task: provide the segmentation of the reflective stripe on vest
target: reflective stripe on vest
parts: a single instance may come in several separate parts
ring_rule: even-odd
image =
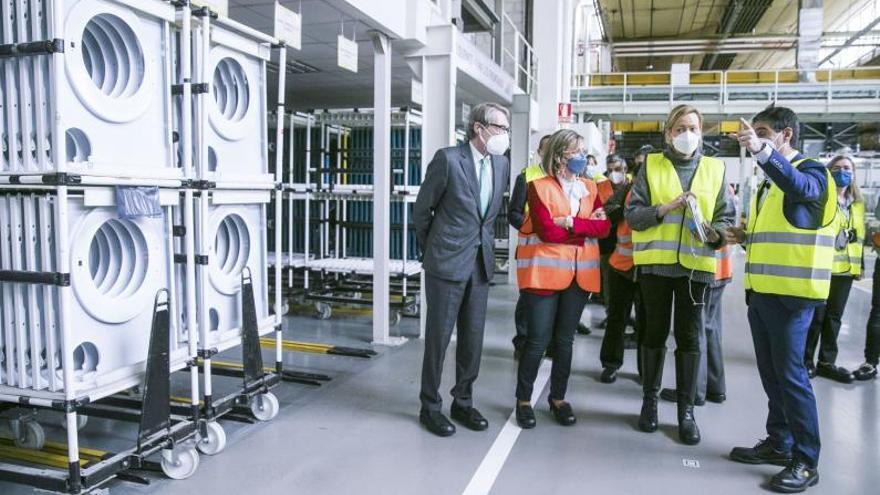
[[[633,269],[633,249],[632,232],[624,217],[619,222],[617,228],[617,241],[614,251],[609,258],[609,264],[618,271],[625,272]],[[632,193],[628,193],[625,203],[628,203]]]
[[[791,296],[819,300],[827,299],[834,257],[835,217],[837,206],[836,196],[833,192],[833,178],[826,170],[827,187],[823,210],[822,227],[814,230],[796,228],[789,223],[783,212],[784,193],[773,183],[766,193],[760,209],[757,208],[757,195],[753,195],[747,231],[747,248],[744,287],[760,293]],[[801,160],[791,165],[798,166],[805,160]]]
[[[863,202],[854,202],[849,207],[849,219],[838,209],[836,217],[838,224],[837,233],[845,229],[854,231],[856,239],[855,241],[847,243],[845,249],[837,251],[836,250],[832,270],[835,275],[849,274],[857,278],[862,272],[862,264],[863,246],[865,231],[865,223],[864,219],[865,205]]]
[[[692,222],[692,216],[688,207],[665,215],[659,224],[646,230],[633,232],[634,248],[634,261],[636,265],[662,265],[679,264],[685,268],[715,274],[717,267],[715,249],[710,248],[694,238],[689,228],[685,227],[688,222]],[[702,156],[699,162],[690,189],[695,196],[704,220],[709,223],[713,221],[715,206],[719,191],[723,188],[725,166],[721,160]],[[648,155],[645,172],[652,202],[654,206],[670,202],[683,193],[680,179],[672,163],[660,153],[653,153]]]
[[[583,289],[589,292],[600,292],[599,248],[597,239],[586,239],[582,246],[563,244],[545,243],[535,234],[519,236],[522,243],[517,249],[517,276],[519,289],[562,290],[568,288],[574,280]],[[550,176],[535,180],[533,186],[541,202],[548,210],[552,218],[562,217],[571,215],[570,202],[556,179]],[[592,212],[597,193],[597,187],[592,181],[581,179],[588,191],[587,196],[581,199],[577,218],[588,219]]]
[[[526,182],[526,186],[528,189],[528,184],[537,179],[543,178],[545,175],[543,168],[540,164],[533,164],[523,170],[524,177]],[[533,233],[534,231],[529,213],[528,202],[526,204],[523,210],[524,214],[524,220],[519,230],[520,234],[520,240],[522,240],[523,235],[528,235]]]

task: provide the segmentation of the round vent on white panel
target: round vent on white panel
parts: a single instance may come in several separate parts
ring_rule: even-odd
[[[115,208],[96,208],[87,215],[72,236],[74,240],[71,253],[72,261],[72,286],[83,309],[96,319],[106,323],[115,324],[126,322],[152,307],[153,297],[162,284],[161,250],[163,245],[160,239],[161,220],[153,219],[125,220],[116,218]]]
[[[253,69],[253,62],[240,53],[218,45],[211,50],[212,70],[212,83],[209,88],[213,96],[214,104],[209,106],[209,114],[212,127],[224,138],[231,141],[240,140],[250,133],[259,132],[254,127],[254,119],[250,117],[259,106],[255,88],[259,81],[250,79],[259,77]]]
[[[210,277],[213,285],[222,293],[229,295],[236,294],[240,288],[242,271],[249,261],[252,249],[251,242],[251,233],[244,219],[236,213],[230,213],[222,216],[216,223],[213,251],[209,257],[210,269]]]
[[[153,86],[153,73],[151,65],[156,56],[161,56],[159,47],[144,47],[141,41],[142,37],[139,28],[141,20],[134,12],[106,2],[99,3],[92,0],[84,0],[74,5],[67,17],[66,33],[71,42],[66,44],[65,49],[68,54],[65,58],[67,74],[77,95],[88,110],[105,120],[120,123],[132,121],[144,113],[151,103],[149,91]]]

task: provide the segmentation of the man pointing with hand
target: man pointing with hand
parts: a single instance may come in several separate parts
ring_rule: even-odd
[[[747,292],[748,314],[760,377],[769,401],[769,410],[766,426],[768,437],[753,447],[735,447],[730,454],[731,460],[751,464],[777,464],[786,468],[771,479],[769,486],[775,491],[787,493],[801,492],[818,483],[818,462],[820,446],[818,414],[815,399],[802,357],[813,312],[828,297],[834,252],[834,238],[831,225],[836,210],[836,198],[829,188],[831,176],[819,161],[803,157],[794,147],[797,142],[799,123],[794,111],[781,107],[771,107],[756,115],[751,124],[743,120],[740,132],[730,136],[751,153],[767,177],[752,199],[747,229],[731,228],[726,234],[728,242],[746,243],[745,285]]]

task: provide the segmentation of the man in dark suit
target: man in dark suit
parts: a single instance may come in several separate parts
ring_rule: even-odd
[[[439,392],[445,354],[454,328],[457,323],[456,382],[451,392],[454,399],[450,411],[453,419],[471,430],[480,431],[488,428],[488,422],[473,405],[472,389],[479,372],[489,287],[494,271],[494,222],[502,204],[502,196],[509,182],[509,163],[503,155],[509,147],[509,111],[495,103],[484,103],[473,107],[466,133],[470,142],[438,150],[429,165],[414,207],[413,220],[422,250],[427,310],[424,353],[420,396],[421,404],[420,421],[430,431],[439,436],[449,436],[455,433],[455,426],[442,414],[442,399]]]

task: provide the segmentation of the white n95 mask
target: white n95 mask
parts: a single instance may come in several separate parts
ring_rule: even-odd
[[[676,151],[677,151],[683,155],[689,157],[697,150],[701,142],[701,135],[691,131],[687,131],[680,134],[674,138],[672,144]]]

